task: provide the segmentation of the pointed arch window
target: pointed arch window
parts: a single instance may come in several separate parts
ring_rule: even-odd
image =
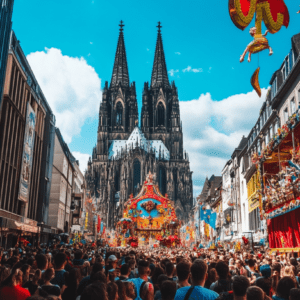
[[[157,125],[160,126],[164,126],[165,124],[165,110],[163,105],[162,102],[160,102],[157,107]]]
[[[139,160],[137,159],[134,160],[133,169],[133,188],[134,196],[136,196],[138,194],[141,181],[141,164]]]
[[[159,185],[159,189],[162,195],[164,196],[166,193],[166,171],[164,166],[160,165],[159,164],[158,175]]]
[[[123,106],[122,106],[121,102],[118,102],[116,106],[116,125],[120,125],[118,126],[122,125],[123,110]]]

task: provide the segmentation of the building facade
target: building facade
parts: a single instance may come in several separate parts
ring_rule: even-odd
[[[44,169],[46,164],[43,158],[43,151],[45,139],[45,124],[46,111],[49,107],[36,80],[17,39],[13,31],[11,33],[5,80],[4,90],[0,115],[0,213],[2,228],[5,232],[2,240],[2,244],[8,246],[13,245],[18,235],[25,234],[31,239],[39,234],[40,229],[37,225],[40,220],[38,209],[40,201],[44,202],[44,198],[39,196],[41,177],[45,177]],[[51,156],[51,149],[44,157]],[[51,168],[47,173],[50,178]]]
[[[174,201],[177,216],[182,219],[187,219],[192,205],[193,194],[192,179],[188,156],[183,150],[183,138],[179,107],[178,93],[174,82],[169,82],[162,40],[160,24],[158,32],[154,61],[150,85],[146,82],[143,89],[141,127],[138,127],[138,112],[135,83],[130,83],[125,47],[123,29],[121,25],[112,76],[110,86],[106,81],[103,93],[103,98],[100,108],[97,144],[93,151],[92,157],[89,162],[86,176],[87,188],[98,201],[102,219],[109,228],[113,227],[116,220],[122,215],[123,205],[131,194],[137,194],[149,171],[155,174],[160,190],[163,195],[167,193],[170,199]]]
[[[74,165],[76,162],[67,145],[64,141],[59,129],[57,127],[55,130],[55,138],[54,155],[53,164],[52,181],[50,195],[50,200],[49,209],[48,220],[47,224],[53,227],[58,229],[60,232],[64,232],[68,233],[71,227],[70,225],[71,215],[71,205],[74,175],[75,170]]]
[[[9,41],[11,33],[12,21],[11,22],[13,10],[14,0],[1,0],[0,3],[0,39],[1,43],[0,50],[0,107],[1,109],[2,98],[5,79],[7,60],[9,48]]]

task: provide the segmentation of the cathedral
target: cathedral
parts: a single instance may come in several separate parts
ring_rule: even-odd
[[[87,187],[92,197],[96,198],[98,211],[105,225],[109,228],[114,228],[115,222],[122,216],[123,206],[131,194],[136,195],[139,191],[149,172],[155,175],[161,194],[166,195],[174,202],[175,212],[179,219],[187,221],[189,213],[192,207],[193,195],[192,173],[190,167],[188,155],[183,149],[183,141],[182,124],[180,120],[180,109],[177,89],[174,82],[169,82],[163,46],[160,21],[158,25],[158,31],[154,61],[151,78],[151,83],[145,81],[142,96],[141,124],[139,128],[139,118],[135,82],[130,82],[125,47],[123,28],[123,23],[121,20],[118,42],[110,85],[106,80],[103,91],[103,95],[99,113],[99,123],[97,137],[97,143],[93,150],[92,156],[89,161],[86,176]]]

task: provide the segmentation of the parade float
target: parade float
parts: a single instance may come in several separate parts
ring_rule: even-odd
[[[298,109],[278,131],[260,153],[254,153],[252,157],[252,162],[256,164],[260,175],[261,187],[258,191],[261,201],[260,207],[261,219],[266,219],[267,225],[269,246],[271,250],[281,252],[296,251],[300,251],[300,145],[298,137],[300,136],[300,109]]]
[[[155,178],[150,171],[139,193],[136,197],[130,196],[129,200],[124,204],[123,217],[117,224],[116,230],[118,233],[118,242],[119,246],[127,246],[136,247],[140,246],[159,247],[157,246],[174,247],[180,244],[179,231],[180,223],[176,216],[173,202],[169,199],[167,193],[164,197],[160,192],[158,186],[154,182]]]

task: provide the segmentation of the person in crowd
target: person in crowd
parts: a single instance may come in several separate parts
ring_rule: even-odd
[[[107,289],[108,299],[111,300],[118,300],[118,287],[116,283],[114,282],[109,282],[107,285]]]
[[[210,289],[218,293],[223,292],[227,292],[232,290],[232,284],[230,280],[228,280],[229,271],[229,267],[227,263],[224,261],[219,261],[216,266],[216,270],[218,275],[218,280],[215,282],[211,284]]]
[[[203,260],[197,259],[193,262],[193,263],[191,267],[191,276],[192,286],[188,287],[183,287],[177,290],[175,297],[175,300],[184,300],[187,293],[188,295],[188,292],[191,298],[189,299],[197,299],[214,300],[218,297],[217,293],[211,290],[204,288],[204,286],[207,274],[207,269],[208,269],[207,265]]]
[[[177,288],[180,288],[190,286],[189,280],[190,274],[190,263],[189,263],[185,261],[181,261],[181,262],[177,264],[176,269],[177,275],[178,277]]]
[[[233,278],[232,288],[233,290],[233,299],[236,300],[247,300],[246,297],[248,287],[249,289],[250,283],[248,279],[248,278],[243,275],[238,275]]]
[[[166,275],[168,276],[168,280],[173,281],[174,279],[173,275],[174,271],[175,267],[174,269],[174,264],[171,262],[167,262],[165,266],[166,267],[165,271],[166,269]]]
[[[282,277],[279,281],[277,285],[276,291],[276,295],[273,295],[272,299],[275,300],[289,300],[290,292],[292,289],[297,287],[295,280],[288,276],[286,277]]]
[[[208,270],[208,276],[205,283],[205,288],[208,288],[209,289],[212,284],[218,280],[218,276],[217,272],[215,268],[212,268]]]
[[[128,281],[123,281],[125,285],[126,289],[126,294],[127,300],[132,300],[136,298],[135,292],[135,288],[133,283]]]
[[[92,283],[94,280],[90,278],[94,278],[97,273],[100,272],[102,273],[105,279],[105,283],[106,283],[106,279],[105,275],[103,271],[103,266],[102,264],[97,262],[97,263],[94,264],[92,268],[91,274],[85,277],[80,281],[77,292],[78,295],[81,295],[83,290],[87,285]]]
[[[75,268],[74,268],[67,272],[65,274],[65,282],[66,288],[65,288],[63,293],[62,294],[62,299],[65,300],[75,300],[77,296],[77,291],[80,279],[80,273],[79,269]]]
[[[262,289],[256,286],[252,286],[247,289],[247,300],[266,300],[270,298],[266,298],[265,294]]]
[[[107,288],[105,284],[104,283],[100,283],[96,282],[87,286],[84,290],[81,296],[80,295],[80,300],[109,300],[108,297]]]
[[[162,300],[174,300],[176,293],[176,282],[168,280],[164,282],[163,283],[161,287],[161,292]]]
[[[294,288],[290,290],[290,296],[289,300],[299,300],[300,298],[300,289],[299,289]]]
[[[41,287],[44,291],[50,295],[56,296],[60,296],[61,292],[60,287],[59,285],[53,284],[50,282],[54,279],[55,275],[55,272],[53,268],[49,268],[43,273],[42,278],[42,279],[44,283]]]
[[[161,287],[164,281],[168,280],[168,277],[164,274],[160,274],[162,275],[159,275],[157,282],[157,287],[158,287],[156,291],[155,290],[154,300],[161,300]]]
[[[121,266],[120,271],[121,274],[118,279],[124,281],[128,280],[129,278],[130,272],[131,274],[131,268],[130,270],[129,264],[125,263]],[[117,278],[116,279],[117,281]]]
[[[22,287],[22,279],[23,275],[21,270],[20,269],[16,269],[1,283],[0,290],[0,299],[15,300],[25,300],[29,297],[31,296],[30,292],[26,289]]]
[[[132,281],[135,286],[135,290],[136,298],[134,299],[139,300],[140,298],[140,288],[143,282],[146,281],[147,283],[148,279],[148,274],[150,273],[149,262],[144,260],[140,260],[138,266],[138,268],[139,278],[132,279],[128,279],[128,281]],[[154,290],[153,288],[153,292],[154,294]],[[152,283],[151,286],[153,287]],[[147,287],[149,286],[148,284]]]
[[[41,280],[42,274],[41,270],[40,269],[36,269],[34,274],[32,280],[27,281],[23,286],[24,288],[28,289],[31,295],[34,295],[39,286],[39,281]]]
[[[154,296],[154,290],[153,285],[149,282],[145,281],[141,284],[139,293],[140,295],[140,299],[145,300],[152,300]]]
[[[159,266],[156,266],[152,276],[151,279],[152,283],[154,286],[154,293],[157,293],[155,292],[159,289],[158,282],[158,277],[163,274],[164,274],[164,270]]]
[[[126,291],[126,289],[125,282],[121,280],[117,280],[115,283],[117,284],[118,290],[118,299],[121,300],[127,300]]]
[[[41,270],[42,274],[48,267],[48,260],[46,255],[39,253],[41,254],[37,254],[35,258],[36,262],[36,264],[37,268]]]
[[[54,258],[55,274],[54,278],[51,281],[52,284],[59,285],[61,289],[65,283],[65,276],[66,270],[64,269],[66,262],[66,254],[62,252],[58,252],[55,256]]]

